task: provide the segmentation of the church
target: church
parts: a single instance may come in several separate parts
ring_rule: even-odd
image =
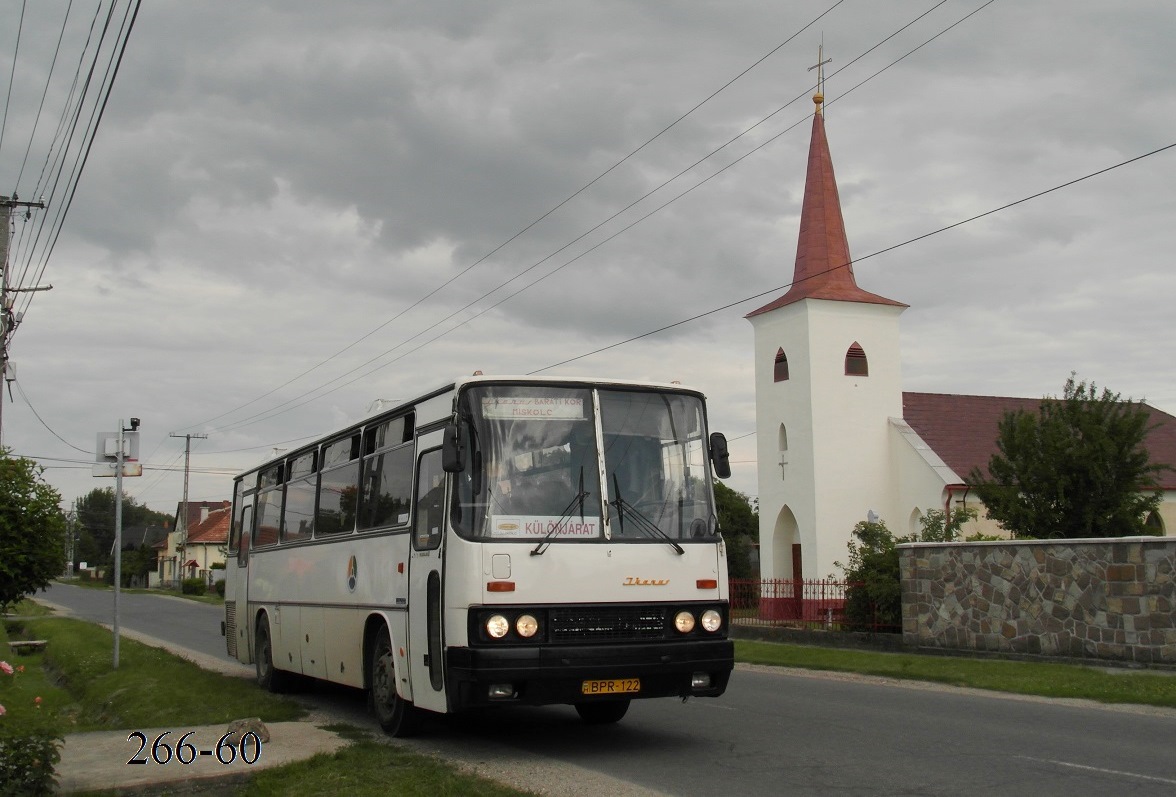
[[[996,449],[997,424],[1007,411],[1036,410],[1041,399],[902,392],[900,369],[899,319],[908,305],[861,289],[855,279],[822,113],[823,95],[817,90],[793,280],[787,293],[748,314],[754,337],[761,578],[767,579],[819,579],[843,576],[835,562],[846,562],[852,530],[859,521],[881,519],[897,537],[919,530],[921,517],[930,509],[977,508],[980,519],[965,525],[965,536],[978,531],[1005,536],[970,493],[966,478],[974,466],[984,470]],[[1147,444],[1152,462],[1176,464],[1176,417],[1144,405],[1153,418]],[[1176,535],[1176,471],[1169,470],[1160,477],[1165,502],[1147,521],[1158,533]]]

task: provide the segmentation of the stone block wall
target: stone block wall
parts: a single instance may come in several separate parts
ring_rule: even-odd
[[[1052,541],[1009,541],[966,543],[915,543],[900,545],[904,645],[909,646],[1111,660],[1176,666],[1176,538],[1139,537],[1135,538]]]

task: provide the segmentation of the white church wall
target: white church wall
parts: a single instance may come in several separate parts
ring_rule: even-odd
[[[791,306],[751,319],[755,332],[755,380],[757,425],[758,493],[760,504],[760,541],[761,573],[764,578],[792,578],[791,542],[812,545],[801,535],[801,529],[812,529],[814,524],[812,445],[811,427],[806,419],[811,415],[810,394],[804,386],[808,383],[807,330],[799,307]],[[774,382],[775,357],[780,348],[784,349],[789,362],[790,380]],[[785,425],[788,446],[786,462],[781,465],[780,425]]]
[[[793,519],[803,554],[804,578],[841,577],[835,562],[846,560],[853,527],[872,510],[880,515],[894,512],[893,479],[887,418],[902,413],[897,319],[902,307],[809,299],[751,319],[755,330],[757,417],[761,530],[761,566],[765,578],[791,578],[790,550],[776,550],[789,544],[782,533]],[[846,376],[845,353],[855,342],[865,350],[869,376]],[[788,358],[789,380],[774,382],[774,360],[781,347]],[[780,424],[787,429],[787,463],[780,465]],[[780,511],[787,506],[790,517],[786,523]]]
[[[896,536],[903,536],[922,527],[916,522],[912,528],[911,513],[916,510],[921,518],[930,509],[944,510],[947,484],[960,483],[958,478],[902,419],[891,418],[888,425],[895,480],[896,506],[895,521],[902,520],[901,526],[891,522],[891,518],[886,517],[887,525]]]
[[[811,577],[842,576],[834,562],[845,562],[854,526],[872,511],[881,516],[895,513],[887,418],[901,412],[901,380],[899,356],[898,316],[902,308],[854,302],[808,301],[814,366],[812,372],[815,495],[817,517],[815,550],[806,553],[806,573]],[[846,352],[855,342],[863,348],[868,361],[868,376],[850,376],[845,373]],[[815,570],[808,567],[810,557]]]

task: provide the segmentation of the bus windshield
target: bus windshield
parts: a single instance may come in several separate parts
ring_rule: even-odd
[[[479,385],[468,388],[458,404],[466,458],[455,482],[453,520],[458,533],[467,538],[536,541],[602,540],[660,542],[714,541],[718,528],[711,498],[702,398],[687,393],[531,385]]]

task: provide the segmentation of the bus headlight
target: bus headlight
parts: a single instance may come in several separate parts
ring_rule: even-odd
[[[712,633],[718,631],[722,624],[722,618],[719,612],[712,609],[707,609],[701,616],[701,624],[705,631]]]
[[[527,614],[523,614],[516,619],[515,628],[519,636],[526,638],[531,638],[537,633],[538,627],[538,621],[534,616]]]
[[[679,632],[684,634],[689,633],[694,629],[695,623],[695,619],[692,613],[688,611],[681,611],[675,616],[674,623],[675,627]]]
[[[506,617],[496,614],[487,619],[485,626],[486,631],[489,636],[495,639],[500,639],[506,636],[509,632],[510,628],[510,624]]]

